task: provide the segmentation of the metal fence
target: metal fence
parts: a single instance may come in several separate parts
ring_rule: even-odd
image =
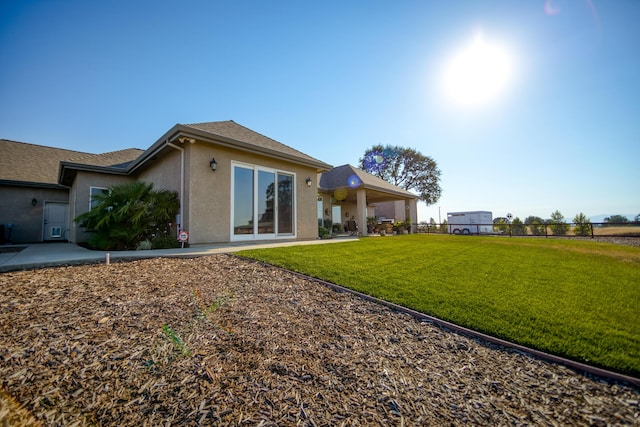
[[[413,224],[412,229],[418,233],[435,234],[487,235],[529,236],[548,237],[636,237],[640,238],[640,223],[636,222],[630,223],[588,223],[561,223],[525,224],[521,223],[511,224],[502,223],[496,224],[430,224]]]

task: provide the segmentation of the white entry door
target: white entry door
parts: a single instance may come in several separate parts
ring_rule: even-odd
[[[44,234],[43,238],[45,241],[66,240],[68,239],[69,222],[69,205],[65,203],[45,202],[44,211]]]

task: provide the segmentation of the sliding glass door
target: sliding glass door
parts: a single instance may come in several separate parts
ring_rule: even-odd
[[[232,208],[232,239],[240,240],[245,239],[265,239],[281,237],[294,237],[295,223],[294,175],[290,173],[248,165],[233,164],[232,193],[233,197]]]
[[[233,230],[233,235],[253,235],[254,223],[254,202],[253,197],[244,197],[254,193],[254,173],[253,169],[239,167],[235,167],[233,174]]]
[[[294,231],[293,201],[294,197],[293,188],[293,175],[281,173],[278,173],[278,234],[283,235],[291,235]]]

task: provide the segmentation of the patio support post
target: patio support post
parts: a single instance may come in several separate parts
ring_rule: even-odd
[[[356,203],[356,209],[357,213],[356,218],[359,233],[363,236],[367,236],[367,213],[366,190],[363,188],[358,188],[356,195],[357,196]]]
[[[404,221],[408,218],[412,218],[411,219],[412,224],[415,220],[416,219],[412,216],[411,207],[411,200],[404,200],[405,217],[400,220]],[[409,232],[411,233],[413,232],[412,227],[411,225],[407,225],[406,227]]]
[[[417,199],[409,199],[404,201],[405,213],[405,218],[401,219],[404,220],[410,217],[412,225],[409,227],[411,234],[417,232],[417,228],[413,225],[418,223],[417,212]]]

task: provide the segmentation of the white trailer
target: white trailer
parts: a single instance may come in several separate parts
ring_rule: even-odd
[[[492,212],[488,211],[468,211],[466,212],[448,212],[447,215],[448,230],[450,234],[474,234],[493,233],[493,227]]]

